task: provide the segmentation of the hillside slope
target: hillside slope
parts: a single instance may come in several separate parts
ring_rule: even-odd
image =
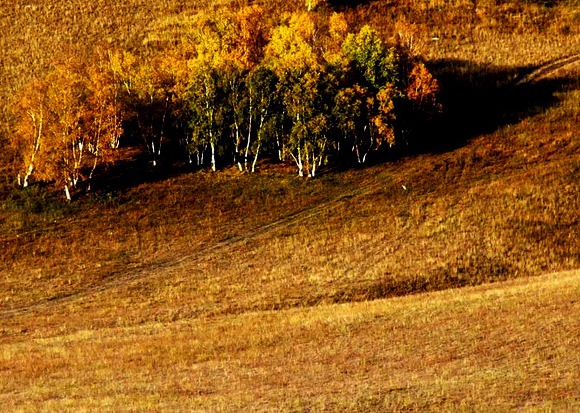
[[[319,180],[304,181],[273,170],[255,177],[234,172],[185,174],[130,187],[108,199],[87,199],[68,209],[50,209],[58,202],[49,198],[32,205],[15,206],[3,225],[12,229],[4,240],[1,294],[2,404],[12,411],[146,410],[159,411],[338,411],[544,410],[573,411],[579,406],[579,270],[534,277],[525,276],[579,267],[580,141],[578,134],[580,92],[576,86],[554,94],[555,101],[542,111],[478,137],[452,152],[419,155],[362,170],[329,173]],[[381,298],[442,289],[448,290],[385,300]],[[447,288],[496,281],[475,288]]]
[[[580,395],[577,384],[580,379],[580,325],[579,320],[580,272],[574,271],[518,281],[388,300],[281,311],[270,311],[122,327],[83,330],[72,333],[54,331],[46,336],[29,331],[1,336],[0,401],[7,411],[253,411],[260,412],[335,411],[369,412],[376,411],[574,411],[580,407]],[[48,311],[39,317],[51,318]]]
[[[358,301],[506,279],[579,267],[580,147],[578,110],[580,97],[577,80],[567,92],[554,92],[550,108],[471,140],[467,145],[451,152],[418,155],[365,169],[328,173],[322,179],[306,181],[275,171],[253,176],[235,172],[183,174],[139,185],[90,197],[72,205],[36,194],[7,201],[3,210],[2,287],[4,298],[0,306],[6,316],[71,302],[75,305],[87,297],[92,300],[91,310],[77,320],[84,324],[105,310],[109,324],[114,312],[133,321],[314,305],[326,302]]]
[[[387,163],[345,170],[324,170],[319,179],[298,179],[284,164],[263,164],[259,174],[241,174],[232,168],[214,173],[184,168],[160,170],[142,165],[136,148],[123,148],[123,162],[113,166],[110,181],[71,204],[39,185],[20,191],[0,162],[0,404],[7,411],[192,411],[574,411],[580,409],[580,324],[580,98],[579,31],[572,2],[557,2],[552,8],[530,2],[481,2],[474,18],[468,1],[423,3],[375,1],[344,9],[355,23],[374,21],[386,35],[398,27],[440,80],[445,116],[425,134],[421,148],[396,147]],[[93,3],[32,1],[25,7],[12,0],[1,4],[0,25],[8,34],[0,39],[2,57],[0,101],[68,45],[77,50],[113,35],[112,43],[133,48],[145,44],[152,31],[172,16],[193,12],[199,3],[168,0],[155,5],[139,0]],[[62,14],[62,31],[52,30]],[[86,10],[85,20],[70,10]]]

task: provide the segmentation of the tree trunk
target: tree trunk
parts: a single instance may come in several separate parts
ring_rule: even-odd
[[[212,171],[214,171],[215,172],[217,170],[216,165],[215,145],[215,144],[212,139],[212,142],[210,143],[211,147],[211,157]]]
[[[37,124],[34,144],[33,149],[27,170],[21,182],[19,174],[18,176],[18,183],[24,188],[28,187],[29,183],[29,179],[32,174],[34,170],[34,167],[36,155],[40,150],[42,133],[43,129],[43,112],[41,111],[40,117]],[[30,114],[32,120],[36,125],[36,117],[34,114]]]
[[[237,165],[240,172],[244,170],[244,168],[241,162],[240,149],[240,142],[241,144],[239,128],[236,123],[234,135],[235,146],[234,150],[233,159],[234,164]]]
[[[69,202],[72,201],[72,200],[68,186],[68,184],[65,184],[64,186],[65,194],[66,198]]]
[[[152,164],[155,168],[157,165],[156,154],[155,147],[155,143],[152,137],[150,145],[150,151],[152,159]]]
[[[258,158],[261,145],[262,144],[258,143],[258,147],[257,147],[256,151],[252,165],[252,167],[251,172],[254,173],[255,171],[256,166]]]
[[[281,144],[279,137],[278,135],[277,138],[277,142],[278,152],[279,160],[281,163],[284,159],[283,158],[283,152]]]
[[[246,170],[248,170],[249,156],[250,149],[251,143],[252,130],[253,122],[253,117],[251,114],[252,110],[251,101],[250,102],[250,112],[248,128],[247,140],[246,144],[245,153],[244,165]],[[252,168],[252,173],[253,171],[253,166]]]
[[[22,181],[22,185],[20,185],[24,188],[28,187],[29,183],[29,179],[32,174],[34,170],[34,166],[32,162],[28,167],[26,173],[23,178]],[[20,174],[19,177],[20,179]]]
[[[304,171],[303,173],[304,166],[302,160],[301,152],[300,147],[298,147],[298,151],[297,164],[299,171],[299,177],[303,177],[304,175]]]

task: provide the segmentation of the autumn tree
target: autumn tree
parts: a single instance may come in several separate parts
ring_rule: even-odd
[[[377,150],[408,141],[441,110],[437,100],[438,84],[421,60],[401,43],[390,48],[370,26],[363,26],[357,33],[350,33],[346,17],[338,13],[328,14],[315,11],[318,1],[307,1],[307,11],[282,16],[279,25],[269,30],[264,11],[258,6],[243,7],[236,11],[220,9],[186,18],[187,28],[174,40],[145,53],[103,53],[93,61],[82,63],[69,58],[54,66],[45,77],[35,80],[21,90],[14,105],[15,119],[11,141],[19,156],[18,182],[25,188],[34,179],[57,182],[70,199],[72,190],[88,187],[100,164],[110,158],[121,143],[121,136],[137,136],[155,166],[164,158],[170,144],[186,155],[190,163],[195,157],[199,166],[208,163],[215,172],[219,162],[232,162],[242,171],[255,171],[260,156],[269,155],[285,161],[293,158],[300,176],[315,176],[327,159],[363,163]]]
[[[18,185],[24,188],[28,187],[32,174],[39,169],[38,164],[42,175],[43,166],[46,161],[45,145],[46,135],[45,125],[46,119],[49,115],[49,109],[46,94],[47,96],[48,82],[44,79],[35,79],[23,88],[17,96],[18,99],[14,105],[15,121],[11,134],[9,135],[10,141],[20,160],[21,165],[17,177]]]
[[[106,155],[106,149],[116,144],[121,133],[122,112],[118,103],[116,86],[104,65],[89,67],[73,59],[68,59],[54,65],[44,78],[35,80],[20,92],[16,117],[17,121],[12,140],[23,160],[23,175],[19,175],[19,183],[24,187],[28,186],[32,174],[36,173],[38,180],[56,181],[64,189],[67,199],[72,199],[71,190],[79,189],[81,184],[90,181],[100,160]]]
[[[381,89],[385,84],[394,84],[397,76],[394,50],[387,48],[376,31],[369,26],[365,24],[357,34],[349,33],[344,42],[342,47],[344,55],[351,61],[352,65],[366,85],[377,91]]]
[[[140,59],[132,75],[131,103],[137,118],[138,132],[150,157],[152,163],[155,167],[161,158],[161,154],[166,138],[166,130],[172,102],[174,81],[170,73],[163,70],[157,59]]]
[[[346,64],[342,46],[345,41],[348,34],[348,23],[343,13],[333,13],[329,18],[326,40],[323,47],[323,55],[325,60],[328,65],[341,68]]]
[[[318,68],[320,64],[319,57],[316,52],[316,47],[317,35],[319,31],[319,16],[309,13],[297,13],[291,15],[283,20],[281,24],[273,30],[270,42],[266,45],[265,58],[265,63],[275,71],[279,77],[283,77],[284,73],[290,70],[294,71],[301,70],[305,71],[309,68]]]
[[[428,125],[432,125],[434,121],[442,109],[438,99],[439,85],[437,81],[427,69],[424,64],[417,59],[412,59],[408,65],[408,69],[404,76],[401,77],[401,87],[403,96],[397,108],[397,128],[402,140],[408,144],[415,143],[411,141],[425,140],[429,138]]]
[[[45,125],[47,132],[48,171],[52,176],[64,189],[67,199],[71,200],[71,191],[79,187],[85,168],[91,162],[87,159],[92,155],[89,147],[91,143],[89,134],[85,133],[86,128],[85,121],[89,107],[88,103],[89,93],[82,69],[77,62],[68,61],[57,65],[47,78],[49,85],[46,91],[46,96],[50,111],[49,121]]]
[[[246,70],[250,70],[261,64],[264,54],[264,50],[267,43],[267,27],[265,21],[264,10],[259,6],[255,5],[242,8],[238,11],[234,17],[234,29],[235,31],[234,42],[231,53],[231,57],[235,62]]]
[[[293,15],[274,30],[271,41],[266,50],[267,63],[275,72],[280,80],[279,92],[282,99],[284,115],[289,121],[291,126],[287,138],[286,150],[294,160],[298,169],[299,176],[314,176],[317,168],[322,162],[326,154],[329,126],[328,111],[324,110],[327,102],[323,94],[327,78],[321,57],[317,52],[317,35],[320,29],[318,16],[308,13],[300,13]]]
[[[394,122],[396,117],[395,103],[400,94],[397,84],[397,70],[395,52],[384,45],[377,32],[368,26],[363,26],[357,34],[348,34],[342,46],[343,54],[348,60],[354,74],[352,81],[355,89],[365,93],[365,111],[366,125],[355,134],[353,148],[359,163],[364,163],[370,151],[376,150],[386,143],[391,146],[395,144]]]
[[[190,123],[192,135],[191,151],[198,157],[198,163],[203,163],[204,154],[207,148],[210,147],[211,159],[211,166],[213,171],[217,171],[217,157],[220,143],[222,139],[227,118],[226,95],[222,75],[219,70],[211,66],[198,63],[197,67],[191,67],[192,71],[189,86],[189,99],[191,118]]]
[[[281,81],[283,106],[291,126],[287,137],[286,150],[295,162],[298,169],[299,176],[307,175],[312,177],[316,175],[317,168],[321,166],[325,159],[330,145],[330,104],[333,91],[333,80],[328,73],[322,70],[310,69],[306,70],[302,69],[294,71],[287,71]]]
[[[358,163],[364,163],[367,152],[362,151],[362,142],[367,131],[368,123],[367,90],[358,84],[351,85],[340,88],[334,98],[334,106],[332,112],[333,123],[335,127],[337,150],[339,154],[346,152],[355,152]]]
[[[93,159],[88,177],[89,189],[91,180],[100,161],[113,160],[115,150],[119,149],[121,136],[123,135],[123,124],[125,108],[121,95],[121,85],[111,68],[110,54],[106,54],[87,68],[86,86],[88,94],[87,101],[88,110],[84,111],[83,121],[88,140],[88,149]]]
[[[248,124],[245,152],[244,153],[244,166],[247,171],[249,167],[250,156],[253,156],[251,171],[255,172],[256,166],[260,153],[264,146],[268,145],[268,141],[274,138],[272,132],[276,127],[276,118],[280,111],[280,101],[277,94],[278,88],[278,79],[274,72],[268,68],[263,66],[257,66],[248,75],[246,79],[247,89],[247,108]]]
[[[235,25],[232,13],[222,10],[213,15],[202,13],[196,16],[196,25],[192,29],[190,33],[191,38],[195,40],[195,49],[192,57],[188,62],[187,103],[190,113],[190,123],[191,137],[190,151],[198,158],[198,165],[203,163],[205,152],[209,147],[211,158],[211,166],[213,171],[217,171],[217,157],[223,146],[229,121],[234,122],[234,147],[238,148],[241,141],[241,125],[239,121],[244,115],[238,114],[232,117],[229,105],[233,103],[227,89],[232,93],[241,93],[242,79],[237,62],[231,61],[235,47]],[[237,153],[233,156],[237,160]]]
[[[229,122],[228,128],[230,132],[231,142],[233,149],[233,162],[237,165],[241,172],[244,168],[242,162],[242,148],[245,147],[244,140],[249,142],[251,130],[251,119],[248,119],[249,103],[246,80],[246,71],[240,66],[234,63],[222,65],[219,69],[219,75],[223,84],[223,93],[225,97],[224,103],[226,105],[226,116]]]

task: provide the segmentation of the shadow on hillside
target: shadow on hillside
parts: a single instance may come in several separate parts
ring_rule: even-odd
[[[527,75],[535,71],[539,67],[523,67],[509,68],[489,66],[480,66],[467,61],[455,60],[441,60],[429,63],[429,68],[440,83],[441,93],[440,97],[445,111],[433,125],[425,126],[415,131],[415,143],[409,149],[413,152],[441,152],[456,149],[465,145],[476,136],[492,132],[504,126],[516,123],[526,118],[543,112],[558,102],[555,93],[567,89],[573,79],[560,78],[531,82],[519,82]]]
[[[361,5],[367,5],[371,1],[369,0],[328,0],[328,4],[333,7],[340,10],[340,9],[351,8]]]
[[[185,165],[185,162],[178,162],[175,157],[168,157],[160,161],[158,165],[154,166],[146,153],[136,147],[130,148],[135,155],[123,158],[123,159],[111,165],[108,165],[100,170],[95,176],[91,184],[92,188],[98,193],[110,193],[123,192],[129,189],[143,184],[163,181],[191,171],[192,167]]]

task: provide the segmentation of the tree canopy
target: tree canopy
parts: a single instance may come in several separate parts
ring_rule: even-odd
[[[284,15],[276,23],[266,19],[260,6],[243,7],[237,11],[220,10],[191,17],[191,23],[180,40],[159,50],[141,54],[124,51],[101,53],[94,62],[56,64],[46,78],[34,80],[15,97],[15,125],[12,140],[21,160],[19,183],[26,187],[31,179],[59,181],[68,193],[91,178],[99,163],[131,136],[137,136],[152,164],[157,165],[161,159],[181,153],[178,157],[199,166],[208,165],[214,170],[233,163],[242,171],[256,171],[260,157],[277,162],[294,161],[299,176],[315,176],[320,167],[328,163],[365,163],[371,157],[379,158],[389,147],[412,141],[417,124],[428,121],[439,109],[437,98],[438,85],[421,60],[398,45],[389,46],[372,27],[365,26],[353,32],[342,14],[317,13],[317,2],[305,2],[308,10]]]

